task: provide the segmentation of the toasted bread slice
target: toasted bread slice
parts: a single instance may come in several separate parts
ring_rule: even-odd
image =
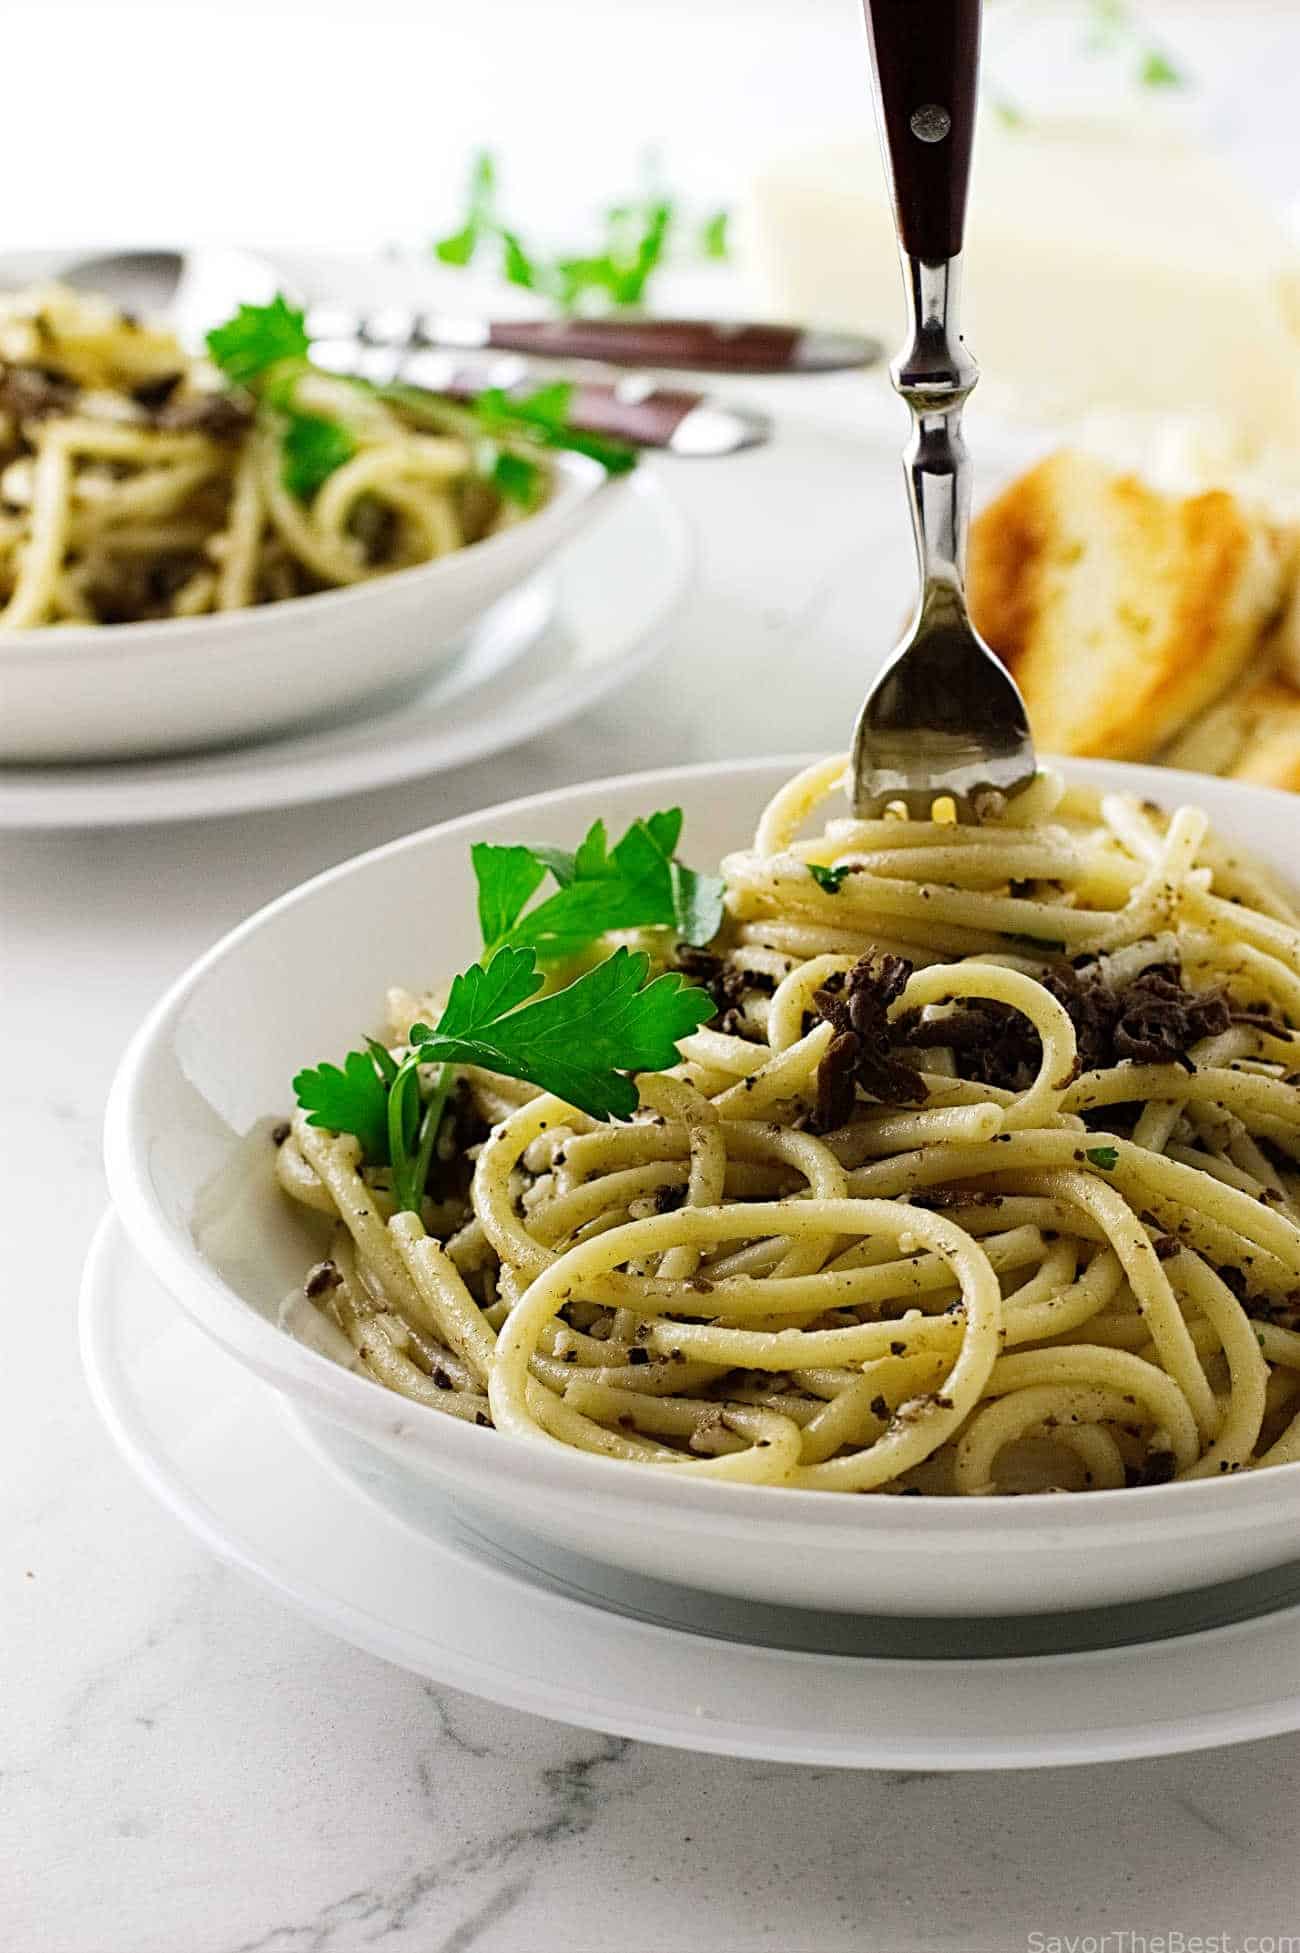
[[[1287,558],[1287,588],[1282,610],[1269,640],[1269,647],[1280,674],[1292,686],[1300,690],[1300,529],[1293,528],[1283,533],[1283,544]]]
[[[1250,689],[1242,705],[1241,717],[1247,729],[1230,765],[1222,769],[1230,778],[1294,792],[1300,791],[1300,692],[1280,678],[1268,678]]]
[[[1160,493],[1086,455],[1062,450],[1027,473],[981,514],[972,533],[969,587],[974,621],[1022,686],[1037,742],[1048,752],[1140,759],[1156,752],[1239,678],[1283,602],[1288,550],[1270,525],[1222,490],[1184,498]]]
[[[1186,770],[1231,777],[1277,735],[1290,726],[1295,737],[1300,695],[1271,671],[1258,680],[1248,678],[1232,688],[1179,734],[1158,756],[1160,763]]]

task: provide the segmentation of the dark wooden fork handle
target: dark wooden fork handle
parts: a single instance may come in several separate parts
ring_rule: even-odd
[[[877,82],[882,137],[890,171],[899,233],[905,251],[922,262],[936,264],[957,256],[962,248],[975,117],[982,0],[864,0],[867,30]]]

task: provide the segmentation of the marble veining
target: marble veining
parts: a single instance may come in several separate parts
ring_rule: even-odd
[[[333,1901],[308,1921],[272,1928],[266,1935],[232,1945],[225,1953],[333,1953],[338,1945],[352,1942],[354,1926],[370,1941],[382,1943],[419,1926],[436,1935],[439,1923],[455,1910],[457,1894],[467,1883],[486,1876],[490,1888],[485,1899],[432,1944],[459,1953],[481,1943],[483,1935],[516,1908],[528,1894],[536,1875],[535,1858],[551,1847],[583,1836],[591,1828],[602,1802],[625,1789],[616,1772],[634,1747],[623,1738],[591,1738],[588,1750],[538,1772],[534,1814],[417,1867],[394,1888],[354,1890]],[[423,1691],[437,1721],[437,1747],[482,1759],[492,1752],[458,1732],[446,1693],[425,1685]],[[437,1809],[441,1807],[451,1787],[433,1762],[422,1758],[417,1765],[417,1779]]]

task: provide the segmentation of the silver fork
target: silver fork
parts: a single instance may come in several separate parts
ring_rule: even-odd
[[[962,433],[962,410],[979,376],[958,325],[962,242],[976,106],[981,0],[864,0],[882,145],[892,185],[908,307],[909,341],[890,371],[895,388],[911,410],[914,425],[904,458],[921,581],[919,605],[904,640],[866,699],[854,731],[852,800],[859,817],[876,817],[893,803],[903,803],[912,819],[929,819],[935,799],[952,797],[959,819],[979,820],[1028,786],[1037,770],[1024,704],[1014,682],[973,628],[965,600],[965,563],[970,497],[969,459]]]

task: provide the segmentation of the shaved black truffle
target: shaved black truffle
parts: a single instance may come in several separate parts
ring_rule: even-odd
[[[904,991],[913,966],[900,956],[868,954],[858,961],[840,986],[825,985],[812,999],[819,1016],[834,1027],[835,1034],[819,1064],[816,1126],[826,1132],[846,1123],[852,1115],[858,1087],[878,1103],[913,1106],[926,1100],[926,1088],[917,1069],[895,1054],[900,1032],[888,1020],[889,1008]]]

